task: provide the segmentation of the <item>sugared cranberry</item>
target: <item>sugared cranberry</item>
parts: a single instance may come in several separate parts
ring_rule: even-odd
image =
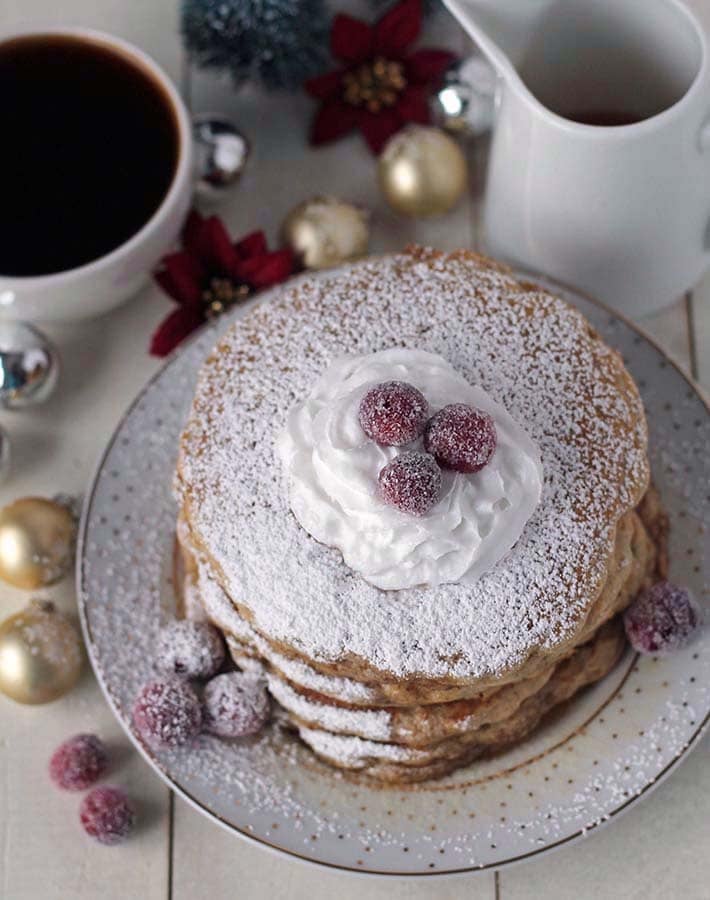
[[[202,721],[202,708],[197,695],[188,683],[177,679],[157,680],[146,685],[138,695],[133,708],[133,723],[139,734],[151,748],[157,749],[178,747],[186,743],[200,732]]]
[[[359,421],[365,433],[373,440],[383,445],[399,446],[411,442],[421,435],[427,418],[428,406],[426,399],[418,389],[408,383],[396,381],[390,381],[375,386],[367,391],[359,406]]]
[[[126,839],[132,830],[135,820],[135,813],[125,793],[120,788],[108,786],[94,788],[83,800],[80,807],[80,819],[85,832],[104,845],[115,845]]]
[[[156,663],[158,668],[166,674],[198,679],[207,679],[218,671],[224,662],[225,652],[223,640],[217,629],[208,623],[185,620],[176,620],[163,627],[158,636],[156,652]]]
[[[483,411],[465,404],[451,404],[438,411],[426,424],[424,435],[425,448],[443,468],[463,473],[474,473],[483,468],[489,461],[495,449],[497,440],[495,425],[491,416]]]
[[[380,471],[378,479],[382,499],[387,503],[410,515],[423,516],[435,505],[441,493],[442,481],[441,471],[432,455],[417,451],[408,451],[396,457]]]
[[[205,687],[204,700],[206,728],[213,734],[226,738],[236,738],[255,734],[260,731],[268,719],[270,704],[264,681],[256,675],[239,672],[230,672],[215,677]]]
[[[62,789],[72,791],[84,790],[93,784],[101,777],[108,767],[108,756],[105,746],[99,738],[91,734],[78,734],[62,743],[55,751],[50,759],[49,768],[50,776],[55,785]]]
[[[634,649],[641,653],[664,655],[679,649],[687,643],[700,622],[700,611],[694,599],[688,590],[665,581],[663,581],[642,592],[626,611],[624,615],[624,623],[627,636]]]

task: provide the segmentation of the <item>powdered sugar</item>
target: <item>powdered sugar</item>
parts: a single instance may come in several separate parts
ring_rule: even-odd
[[[159,670],[166,674],[195,679],[205,679],[215,674],[222,665],[225,655],[223,640],[217,629],[207,623],[185,619],[170,622],[160,630],[156,647],[156,663]]]
[[[645,424],[640,400],[623,378],[618,356],[595,338],[582,317],[562,301],[541,291],[523,292],[510,276],[461,258],[399,257],[362,263],[333,278],[304,281],[232,328],[203,370],[181,454],[182,476],[178,491],[189,501],[190,523],[222,571],[228,591],[250,608],[256,629],[317,660],[336,661],[351,653],[396,678],[422,672],[428,676],[483,677],[520,664],[535,646],[552,646],[573,633],[605,574],[604,567],[618,516],[636,503],[647,481]],[[344,566],[339,553],[312,540],[290,514],[285,489],[272,456],[264,452],[278,433],[293,402],[301,400],[332,359],[344,353],[365,353],[395,345],[421,348],[444,356],[471,384],[479,384],[510,411],[541,448],[546,481],[543,498],[516,547],[473,586],[446,585],[433,590],[377,591]]]
[[[373,740],[391,740],[391,715],[385,710],[367,710],[347,708],[313,701],[296,692],[289,684],[275,676],[268,676],[267,680],[270,693],[283,707],[303,721],[314,724],[327,731],[358,734]]]
[[[252,673],[228,672],[214,678],[205,686],[204,695],[205,727],[213,734],[227,738],[236,738],[258,733],[265,724],[269,715],[269,704],[265,681]]]

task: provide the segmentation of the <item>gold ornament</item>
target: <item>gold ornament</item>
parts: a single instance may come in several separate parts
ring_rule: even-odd
[[[54,583],[65,575],[72,563],[77,529],[76,518],[72,511],[62,503],[38,497],[27,497],[15,501],[0,510],[0,578],[16,587],[31,590]]]
[[[363,209],[332,197],[315,197],[299,205],[289,213],[282,226],[282,237],[307,269],[321,269],[339,265],[347,261],[359,258],[367,252],[369,240],[369,214]]]
[[[81,642],[76,630],[67,618],[56,611],[53,604],[45,601],[34,600],[22,611],[12,616],[0,625],[0,692],[19,703],[35,705],[53,701],[69,691],[76,683],[81,672],[83,658]]]
[[[380,156],[378,166],[379,183],[386,200],[395,211],[414,217],[424,217],[440,215],[449,211],[459,200],[467,189],[468,177],[466,159],[458,144],[449,136],[437,128],[416,125],[407,127],[390,138]]]

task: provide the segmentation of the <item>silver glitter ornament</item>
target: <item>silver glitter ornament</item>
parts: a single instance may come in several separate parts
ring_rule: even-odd
[[[37,329],[25,323],[16,321],[0,321],[0,406],[9,410],[17,410],[42,402],[47,399],[56,386],[59,372],[59,356],[51,342]]]
[[[497,77],[495,71],[485,58],[480,55],[475,55],[454,64],[447,72],[442,85],[429,102],[434,123],[450,132],[465,136],[476,137],[489,132],[493,124],[496,86]]]
[[[208,197],[218,196],[222,191],[235,183],[243,172],[250,153],[250,144],[244,135],[227,119],[209,114],[194,117],[193,123],[193,134],[195,143],[197,186],[198,191]]]

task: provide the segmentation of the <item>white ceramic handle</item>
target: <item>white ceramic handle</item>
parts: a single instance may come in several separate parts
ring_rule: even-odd
[[[710,115],[708,115],[703,122],[698,133],[698,147],[701,152],[706,152],[710,151]]]

